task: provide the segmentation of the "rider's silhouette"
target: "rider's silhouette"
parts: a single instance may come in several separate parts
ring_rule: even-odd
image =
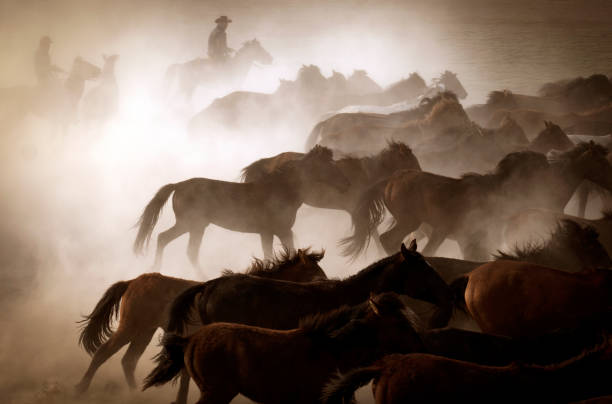
[[[51,64],[51,61],[49,52],[52,41],[48,36],[44,36],[39,40],[39,45],[35,53],[34,62],[35,71],[39,85],[44,85],[49,83],[53,76],[53,72],[64,72],[61,68]]]
[[[210,59],[216,62],[222,62],[226,61],[234,50],[227,46],[227,36],[226,31],[228,24],[232,22],[227,16],[221,16],[214,21],[217,25],[208,38],[208,55]]]

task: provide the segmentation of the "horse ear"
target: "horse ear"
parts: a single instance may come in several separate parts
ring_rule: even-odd
[[[417,244],[416,239],[412,239],[408,248],[410,252],[416,252],[417,250]]]

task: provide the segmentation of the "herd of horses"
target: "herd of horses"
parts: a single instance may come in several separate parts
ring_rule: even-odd
[[[154,269],[160,271],[165,245],[189,232],[187,255],[195,270],[201,270],[198,255],[206,227],[211,223],[232,231],[259,234],[264,257],[241,274],[225,270],[219,277],[205,282],[169,277],[156,272],[112,284],[83,322],[79,342],[93,358],[76,391],[86,392],[98,368],[125,345],[129,346],[121,362],[129,387],[138,387],[134,373],[138,361],[159,327],[165,331],[156,365],[144,382],[144,389],[181,379],[175,403],[186,404],[190,378],[199,386],[199,404],[228,403],[239,394],[261,403],[352,403],[356,389],[371,382],[376,403],[433,402],[571,402],[612,395],[612,258],[612,215],[607,210],[601,219],[584,219],[585,205],[599,196],[604,207],[610,206],[612,168],[606,135],[612,133],[612,81],[601,74],[544,85],[537,97],[494,91],[486,104],[463,108],[460,98],[445,85],[432,94],[405,94],[407,108],[385,113],[350,108],[322,119],[309,134],[306,153],[288,152],[257,160],[243,169],[241,183],[199,178],[163,185],[146,206],[139,220],[134,252],[141,253],[149,243],[163,206],[171,197],[176,224],[158,234]],[[353,234],[339,241],[345,255],[355,258],[373,241],[386,256],[345,279],[329,279],[319,264],[325,253],[295,248],[292,229],[301,204],[348,212],[353,223]],[[435,256],[445,239],[456,240],[463,259]],[[368,83],[379,94],[351,98],[388,106],[399,100],[383,100],[385,90]],[[575,193],[580,201],[579,216],[565,215],[564,208]],[[466,317],[477,331],[449,326],[459,316]],[[279,256],[273,252],[273,237],[277,235],[285,249]],[[342,79],[335,75],[318,83],[341,87]],[[418,252],[416,238],[428,238],[422,253]],[[534,116],[541,118],[537,131],[527,121]],[[386,217],[392,217],[390,228],[378,233]],[[274,94],[260,101],[260,109],[273,102]],[[334,100],[326,90],[321,105]],[[300,79],[283,86],[300,87]],[[460,178],[448,176],[458,171],[465,173]],[[319,69],[304,66],[310,75]]]

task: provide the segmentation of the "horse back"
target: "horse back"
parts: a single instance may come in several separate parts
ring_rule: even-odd
[[[300,283],[248,276],[238,274],[230,276],[223,277],[210,281],[205,293],[200,298],[200,312],[204,323],[221,322],[228,322],[275,329],[289,329],[298,327],[300,318],[335,308],[341,305],[330,295],[331,285],[334,281],[325,281],[305,283]]]
[[[588,276],[561,271],[524,262],[497,260],[485,264],[475,269],[468,275],[469,279],[465,294],[467,308],[484,332],[510,336],[537,335],[556,329],[573,327],[580,320],[593,315],[606,309],[606,291],[601,288],[600,284]]]

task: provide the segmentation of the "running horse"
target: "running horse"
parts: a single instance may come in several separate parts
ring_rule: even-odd
[[[396,170],[407,169],[421,170],[418,160],[409,147],[402,142],[389,142],[386,148],[375,155],[361,158],[347,156],[335,161],[338,167],[351,183],[349,189],[343,193],[324,183],[320,183],[315,187],[311,188],[309,193],[304,195],[304,203],[320,208],[344,210],[353,217],[357,209],[360,197],[365,190],[382,179],[389,178]],[[244,182],[253,182],[261,179],[289,161],[293,161],[303,158],[304,153],[287,152],[271,157],[258,160],[246,167],[242,171],[242,178]],[[376,234],[374,239],[378,241]]]
[[[208,59],[199,58],[183,63],[174,64],[170,65],[166,71],[164,78],[164,93],[166,97],[170,96],[171,91],[175,88],[178,95],[190,101],[194,91],[199,85],[204,83],[209,80],[218,79],[233,81],[237,79],[243,80],[253,63],[271,64],[273,60],[272,56],[263,48],[257,38],[243,43],[242,47],[238,50],[233,58],[229,59],[224,63],[215,63]]]
[[[130,344],[122,360],[122,365],[127,383],[132,389],[136,387],[134,372],[139,359],[158,328],[167,329],[170,305],[180,293],[200,282],[166,276],[159,273],[147,273],[131,280],[118,282],[109,287],[92,312],[81,321],[81,332],[78,343],[92,356],[90,365],[76,388],[79,395],[87,390],[98,368],[125,345]],[[318,263],[323,258],[324,252],[311,252],[307,249],[295,251],[285,250],[276,258],[264,261],[255,259],[249,268],[245,271],[245,275],[299,282],[306,282],[328,279]],[[111,330],[112,319],[119,314],[119,323],[115,331]],[[188,379],[181,381],[182,391],[186,398],[188,383]],[[223,276],[234,276],[233,272],[225,270]],[[200,324],[193,324],[188,333],[198,328]]]
[[[144,389],[166,383],[175,377],[185,367],[200,389],[199,404],[228,404],[240,393],[252,400],[262,403],[295,403],[308,404],[318,402],[325,383],[338,369],[343,370],[359,364],[370,364],[390,352],[412,352],[421,348],[421,342],[413,327],[413,319],[408,315],[400,298],[392,292],[370,297],[367,302],[355,307],[346,306],[302,320],[298,328],[287,330],[276,330],[238,324],[218,323],[206,325],[189,337],[166,335],[163,342],[164,348],[158,357],[158,365],[145,380]]]
[[[301,159],[289,163],[258,181],[250,183],[235,183],[203,178],[193,178],[182,182],[164,185],[148,204],[140,218],[138,234],[134,244],[134,252],[139,253],[148,242],[163,206],[173,192],[173,206],[176,222],[171,228],[159,234],[154,268],[160,268],[164,248],[170,242],[185,233],[190,233],[187,255],[195,268],[199,269],[198,254],[205,229],[210,223],[235,231],[260,234],[264,258],[271,258],[273,250],[272,246],[274,234],[278,236],[284,246],[290,249],[294,246],[292,228],[296,218],[297,211],[302,204],[308,189],[318,182],[325,183],[341,192],[345,192],[351,184],[333,161],[331,150],[317,145]]]

